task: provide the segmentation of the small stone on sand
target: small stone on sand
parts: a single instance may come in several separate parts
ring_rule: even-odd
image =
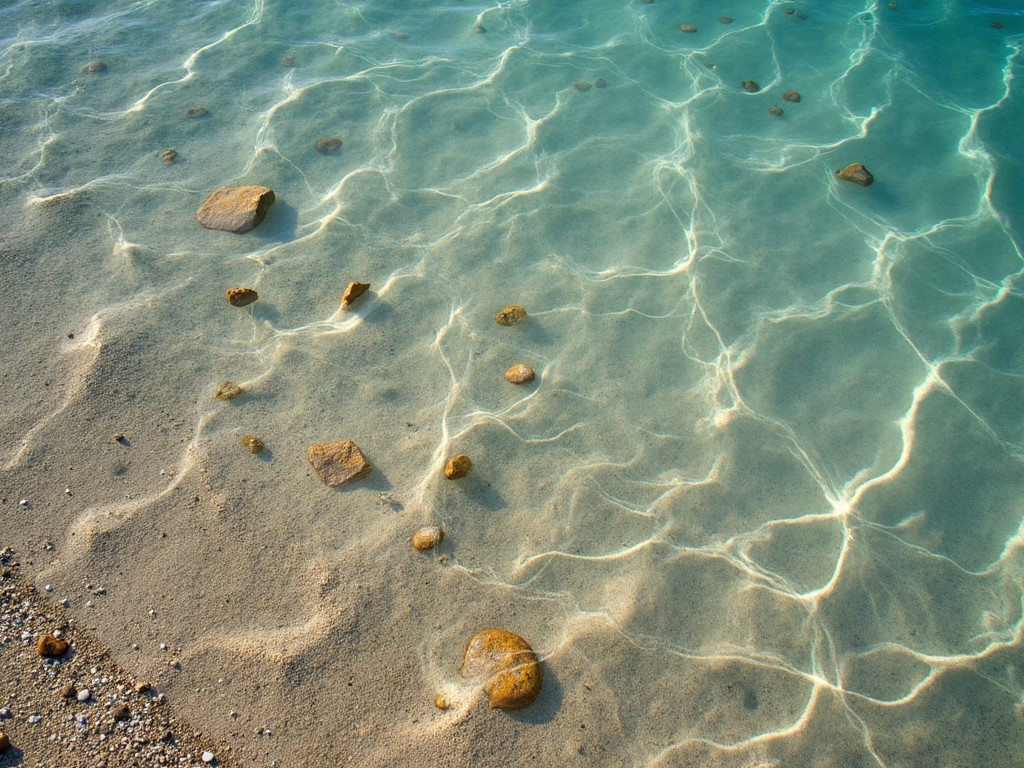
[[[174,163],[178,155],[177,151],[173,149],[169,149],[163,151],[160,156],[163,163],[168,165]]]
[[[434,698],[434,706],[438,709],[443,711],[450,708],[450,702],[443,696],[439,695]]]
[[[444,535],[443,530],[437,526],[426,526],[415,531],[411,539],[412,546],[419,551],[428,551],[438,546],[443,541]]]
[[[296,68],[300,66],[298,60],[294,55],[290,54],[286,54],[279,59],[279,63],[286,68]]]
[[[343,145],[342,140],[336,137],[326,137],[318,139],[315,143],[315,147],[318,152],[322,154],[328,155],[337,153]]]
[[[750,80],[744,80],[742,84],[743,89],[749,92],[757,92],[760,90],[760,86],[754,81]]]
[[[504,372],[504,377],[508,382],[519,385],[532,382],[535,378],[535,373],[533,369],[521,363],[512,366]]]
[[[370,284],[355,281],[351,281],[348,285],[343,293],[341,300],[341,309],[348,309],[354,301],[368,291]]]
[[[783,110],[777,105],[773,105],[767,110],[770,115],[778,117],[784,114]]]
[[[796,103],[801,101],[801,97],[800,93],[794,90],[790,90],[785,92],[782,96],[783,99],[790,102]]]
[[[243,393],[244,389],[239,385],[232,381],[223,381],[218,387],[215,394],[216,399],[228,401],[234,399]]]
[[[76,697],[78,701],[83,703],[89,701],[92,695],[90,690],[86,688],[77,691]]]
[[[196,212],[195,218],[204,228],[240,233],[247,232],[259,225],[264,219],[269,208],[275,201],[275,195],[270,188],[259,185],[247,185],[235,187],[226,187],[218,189],[211,193]]]
[[[509,326],[517,324],[527,317],[527,312],[525,308],[519,305],[512,304],[505,307],[498,312],[495,319],[498,324],[504,326]]]
[[[371,472],[372,466],[354,442],[345,439],[328,443],[310,445],[307,450],[307,459],[322,481],[330,487],[337,487],[366,476]]]
[[[242,443],[248,450],[250,454],[257,455],[261,454],[265,447],[264,443],[261,438],[253,435],[244,435],[242,439]]]
[[[872,185],[874,181],[874,177],[866,167],[860,163],[853,163],[846,167],[836,171],[836,175],[842,180],[849,181],[865,187]]]
[[[99,59],[95,59],[88,62],[81,70],[83,73],[94,74],[104,73],[108,68],[107,64],[103,61]]]
[[[4,733],[0,731],[0,753],[4,753],[8,751],[11,747],[11,743],[9,737]]]
[[[191,119],[196,119],[208,115],[208,111],[204,107],[198,106],[193,106],[186,110],[185,117]]]
[[[472,460],[467,455],[457,455],[449,459],[445,466],[444,471],[445,477],[452,480],[466,477],[472,467]]]
[[[574,83],[574,88],[579,91],[585,92],[590,90],[592,87],[591,83],[584,81],[578,81]]]
[[[728,16],[718,16],[718,21],[723,24],[728,24],[733,23],[734,19]]]
[[[259,296],[257,290],[250,288],[232,288],[226,290],[226,299],[229,304],[236,307],[244,307],[258,300]]]
[[[120,722],[130,719],[131,713],[129,707],[122,702],[113,706],[110,711],[111,715],[115,721]]]
[[[805,12],[799,11],[798,10],[795,14],[798,19],[804,20],[808,18],[808,16]]]
[[[543,680],[543,672],[536,654],[525,639],[505,630],[494,628],[485,628],[474,634],[468,641],[460,673],[462,677],[469,679],[486,678],[482,689],[488,695],[490,707],[509,710],[521,709],[533,703],[540,694]]]
[[[69,646],[68,642],[49,634],[44,634],[39,639],[37,645],[37,651],[40,656],[54,658],[61,656],[68,650]]]
[[[599,89],[603,89],[607,87],[607,82],[603,79],[599,78],[594,81],[594,87]]]
[[[678,30],[687,33],[692,33],[697,32],[697,26],[692,24],[679,24],[677,27]]]

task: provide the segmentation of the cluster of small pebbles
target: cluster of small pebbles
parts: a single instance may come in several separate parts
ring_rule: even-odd
[[[108,768],[152,768],[167,766],[196,766],[204,763],[223,766],[233,765],[229,751],[195,731],[192,726],[175,716],[163,695],[146,682],[131,677],[111,659],[110,650],[100,645],[60,607],[42,598],[22,574],[11,549],[0,550],[0,656],[3,660],[0,691],[0,765],[101,766]]]

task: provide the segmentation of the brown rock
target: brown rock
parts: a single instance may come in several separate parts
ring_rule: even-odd
[[[261,438],[253,435],[244,435],[242,439],[243,444],[251,454],[258,455],[262,453],[265,447],[265,445]]]
[[[588,82],[584,81],[578,81],[574,83],[574,88],[579,91],[588,91],[592,88],[592,84]]]
[[[343,143],[341,139],[334,137],[326,137],[318,139],[315,143],[316,150],[322,154],[328,155],[337,153],[343,145]]]
[[[247,232],[260,224],[264,218],[268,209],[275,202],[275,195],[270,188],[258,185],[247,185],[236,187],[223,187],[211,193],[195,214],[197,220],[204,228],[240,233]]]
[[[372,467],[362,452],[352,441],[346,439],[328,443],[311,445],[307,450],[307,459],[323,482],[330,487],[337,487],[365,476],[371,472]]]
[[[734,18],[727,16],[721,16],[717,18],[720,23],[727,24],[733,23]]]
[[[129,719],[131,715],[129,707],[122,702],[113,706],[110,712],[114,720],[120,722]]]
[[[474,634],[468,641],[460,673],[462,677],[469,679],[485,678],[483,689],[488,696],[490,707],[509,710],[521,709],[533,703],[540,694],[543,680],[542,668],[536,655],[525,639],[510,632],[495,628],[485,628]]]
[[[0,753],[4,753],[8,751],[11,747],[11,743],[9,737],[4,733],[0,731]]]
[[[444,469],[444,473],[447,478],[452,480],[466,477],[472,467],[472,460],[467,455],[458,455],[451,458],[446,464]]]
[[[353,281],[347,285],[341,299],[341,305],[342,309],[348,309],[351,304],[359,297],[366,293],[370,287],[370,283],[365,283]]]
[[[777,105],[773,105],[767,110],[770,115],[778,117],[784,114],[783,110]]]
[[[244,307],[258,300],[259,296],[257,290],[250,288],[232,288],[226,290],[226,298],[228,303],[236,307]]]
[[[208,115],[208,110],[200,106],[194,106],[187,109],[185,113],[185,117],[191,119],[197,119]]]
[[[496,321],[499,325],[508,326],[517,324],[527,317],[527,312],[525,308],[519,305],[512,304],[505,307],[496,314]]]
[[[149,682],[144,680],[140,680],[135,684],[134,688],[135,692],[141,694],[149,692],[151,690],[151,686]]]
[[[512,366],[504,372],[504,377],[508,382],[519,385],[532,382],[535,378],[535,373],[532,368],[521,363]]]
[[[279,62],[283,67],[288,68],[296,68],[300,66],[299,62],[295,56],[291,54],[287,54],[280,57]]]
[[[232,400],[242,394],[245,390],[239,385],[232,381],[223,381],[218,387],[215,394],[216,399],[223,400]]]
[[[444,535],[443,530],[437,526],[426,526],[417,530],[413,535],[411,539],[412,546],[419,551],[428,551],[438,546],[443,541]]]
[[[801,101],[801,97],[800,93],[794,90],[789,90],[783,94],[782,98],[787,101],[796,103]]]
[[[760,90],[760,86],[754,81],[750,80],[747,80],[742,82],[743,89],[749,92],[757,92]]]
[[[679,24],[677,28],[680,31],[688,33],[693,33],[697,31],[697,26],[692,24]]]
[[[95,59],[88,62],[82,69],[82,73],[93,74],[97,74],[105,72],[108,68],[107,64],[103,61],[99,59]]]
[[[37,651],[40,656],[45,657],[53,658],[61,656],[68,650],[69,646],[68,642],[62,639],[52,636],[54,635],[45,634],[40,637],[37,644]]]
[[[842,180],[849,181],[866,187],[872,185],[874,181],[874,177],[862,163],[853,163],[846,167],[836,171],[836,175]]]
[[[164,164],[173,164],[177,158],[178,154],[175,149],[164,150],[161,154],[161,159]]]
[[[603,89],[607,87],[607,83],[603,78],[599,78],[594,81],[594,87],[599,89]]]

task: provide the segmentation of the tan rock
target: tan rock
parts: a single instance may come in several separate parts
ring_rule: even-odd
[[[232,400],[242,394],[245,390],[239,385],[232,381],[223,381],[218,387],[215,394],[216,399],[223,400]]]
[[[337,153],[343,145],[342,140],[336,137],[325,137],[316,140],[315,145],[316,150],[322,154],[328,155]]]
[[[97,74],[105,72],[108,68],[107,64],[103,61],[99,59],[90,60],[86,65],[84,65],[81,71],[88,74]]]
[[[172,149],[166,149],[161,154],[161,159],[163,163],[168,165],[172,164],[177,160],[178,154],[176,150]]]
[[[794,90],[790,90],[785,92],[782,96],[783,99],[790,102],[796,103],[801,101],[801,97],[800,93]]]
[[[259,296],[257,290],[250,288],[232,288],[226,290],[226,298],[228,303],[236,307],[244,307],[258,300]]]
[[[677,28],[680,31],[688,33],[693,33],[697,31],[697,26],[692,24],[679,24]]]
[[[866,187],[872,185],[874,181],[874,177],[862,163],[853,163],[846,167],[836,171],[837,176],[842,180],[849,181]]]
[[[473,464],[471,458],[465,455],[458,455],[451,458],[445,465],[444,471],[445,477],[452,480],[463,478],[467,476]]]
[[[505,630],[494,628],[485,628],[475,634],[468,640],[460,673],[464,678],[476,680],[484,679],[483,690],[488,695],[490,707],[509,710],[521,709],[533,703],[540,694],[543,680],[543,673],[539,660],[528,642],[521,637]]]
[[[204,228],[240,233],[246,232],[261,224],[269,208],[275,202],[275,195],[270,188],[258,185],[248,185],[236,187],[225,187],[212,192],[195,214],[197,220]]]
[[[365,476],[371,472],[372,466],[355,443],[346,439],[327,443],[310,445],[307,450],[308,461],[324,483],[331,487],[337,487]]]
[[[785,113],[778,105],[773,105],[768,109],[768,113],[773,116],[780,117]]]
[[[437,695],[434,700],[434,706],[438,709],[443,711],[450,709],[450,704],[447,698],[442,695]]]
[[[265,447],[265,445],[261,438],[253,435],[244,435],[242,439],[243,444],[251,454],[258,455],[262,453]]]
[[[517,324],[527,317],[527,312],[525,308],[519,305],[512,304],[505,307],[496,314],[496,322],[500,325],[505,326],[509,326]]]
[[[426,526],[417,530],[413,535],[411,539],[412,546],[419,551],[428,551],[440,545],[443,540],[444,536],[443,530],[437,526]]]
[[[508,382],[519,385],[532,382],[535,378],[535,373],[532,368],[521,363],[517,363],[506,370],[504,377]]]
[[[354,301],[368,291],[370,284],[355,281],[351,281],[347,286],[342,296],[341,303],[342,309],[348,309]]]
[[[37,645],[37,651],[40,656],[53,658],[61,656],[68,650],[69,646],[68,642],[62,639],[49,634],[44,634],[39,639]]]

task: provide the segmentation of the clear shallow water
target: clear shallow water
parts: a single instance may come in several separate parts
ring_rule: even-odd
[[[603,2],[470,4],[16,3],[0,8],[0,212],[10,266],[19,231],[35,232],[37,279],[19,287],[27,318],[47,316],[46,303],[61,295],[60,323],[122,351],[118,366],[93,361],[76,398],[116,382],[195,417],[191,440],[174,473],[202,472],[220,493],[249,481],[258,517],[239,517],[240,537],[265,529],[313,559],[337,563],[353,547],[393,558],[395,532],[432,520],[446,527],[454,596],[445,629],[409,625],[423,649],[422,675],[435,683],[452,677],[451,649],[473,630],[458,620],[479,599],[497,624],[512,601],[537,607],[518,627],[548,661],[571,705],[577,682],[564,671],[565,659],[584,659],[618,731],[598,764],[847,765],[1014,765],[1024,736],[1021,632],[1024,496],[1021,60],[1024,18],[1013,3],[901,3],[899,9],[841,1],[818,5]],[[242,237],[200,229],[191,215],[212,188],[239,182],[271,185],[279,199],[261,227]],[[373,482],[332,495],[306,477],[305,444],[352,437],[378,469]],[[5,449],[10,470],[46,418],[28,413]],[[453,485],[439,475],[445,457],[463,451],[477,462],[469,480]],[[338,312],[339,293],[350,279],[370,281],[374,291],[351,313]],[[521,360],[538,370],[538,384],[517,390],[500,379],[505,367]],[[257,429],[271,453],[255,474],[238,438]],[[870,189],[837,181],[834,169],[862,161],[877,177]],[[339,534],[326,509],[370,509],[359,530]],[[221,379],[241,380],[252,395],[228,406],[211,398]],[[223,290],[254,285],[262,298],[247,311],[226,307]],[[502,329],[492,316],[510,301],[527,306],[528,322]],[[345,142],[331,157],[313,148],[326,135]],[[109,65],[100,75],[80,71],[97,57]]]

